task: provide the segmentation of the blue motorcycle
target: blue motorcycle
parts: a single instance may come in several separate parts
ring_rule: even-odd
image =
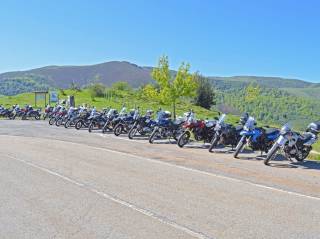
[[[158,114],[156,126],[154,128],[149,138],[149,143],[153,143],[156,139],[172,138],[176,140],[177,141],[179,136],[183,133],[182,126],[182,124],[186,121],[182,119],[175,120],[177,121],[172,121],[171,117],[171,113],[167,111],[159,111]]]
[[[118,136],[123,133],[128,133],[132,127],[134,123],[134,118],[135,110],[131,110],[129,114],[121,114],[120,112],[120,116],[112,121],[115,126],[113,130],[114,134],[117,136]]]
[[[278,137],[280,133],[281,132],[277,129],[271,128],[266,129],[258,127],[256,127],[256,123],[254,118],[253,117],[249,117],[243,128],[244,129],[240,132],[241,138],[237,145],[234,153],[234,157],[237,158],[239,153],[241,152],[246,144],[253,150],[258,150],[262,152],[268,153],[269,149],[271,148],[275,141]]]

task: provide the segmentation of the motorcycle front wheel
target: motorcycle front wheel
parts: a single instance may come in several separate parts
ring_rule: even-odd
[[[182,133],[178,139],[177,143],[180,148],[184,147],[188,142],[189,142],[190,138],[191,135],[189,131],[184,132],[183,135]]]
[[[82,128],[83,124],[82,120],[80,120],[76,122],[75,127],[78,131],[79,130]]]
[[[219,138],[220,137],[216,136],[212,139],[211,144],[209,148],[209,152],[212,152],[213,148],[215,148],[217,146],[219,139]]]
[[[152,144],[153,144],[155,139],[159,134],[160,133],[158,128],[155,128],[149,138],[149,143]]]
[[[115,126],[114,130],[114,134],[117,136],[119,136],[123,131],[123,125],[121,124],[119,124]]]
[[[55,123],[55,118],[51,118],[49,121],[49,124],[52,125]]]
[[[137,127],[135,126],[133,126],[130,130],[128,134],[128,138],[131,139],[133,139],[137,132]]]
[[[276,154],[279,149],[279,146],[276,142],[269,151],[265,159],[264,158],[264,163],[265,165],[269,165],[269,161],[274,158]]]
[[[237,159],[238,155],[243,148],[245,144],[245,136],[243,136],[238,143],[235,150],[234,154],[233,155],[235,159],[236,157]]]

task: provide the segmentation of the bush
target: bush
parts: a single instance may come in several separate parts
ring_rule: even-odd
[[[117,82],[112,85],[112,89],[116,91],[130,91],[132,90],[130,86],[127,82],[125,82],[119,81],[121,82]]]
[[[103,97],[105,96],[106,88],[103,84],[97,83],[98,84],[93,84],[89,87],[89,91],[91,99],[93,100],[97,97]]]

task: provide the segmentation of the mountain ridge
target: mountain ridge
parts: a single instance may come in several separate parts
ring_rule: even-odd
[[[0,74],[0,94],[12,95],[18,93],[26,92],[33,89],[41,88],[68,88],[73,82],[81,87],[85,86],[93,82],[100,82],[110,87],[114,82],[123,81],[128,82],[131,86],[136,88],[148,83],[152,82],[151,74],[153,67],[147,66],[142,66],[126,61],[110,61],[102,63],[90,65],[51,65],[28,70],[7,72]],[[277,88],[299,88],[320,87],[320,83],[316,83],[305,81],[298,79],[289,79],[281,77],[249,76],[233,76],[229,77],[217,76],[207,76],[217,88],[222,90],[238,88],[242,88],[251,83],[255,83],[264,87]],[[294,90],[289,91],[294,92]]]

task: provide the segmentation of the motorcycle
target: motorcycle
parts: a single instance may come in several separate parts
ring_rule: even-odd
[[[274,159],[276,156],[278,151],[281,150],[284,152],[286,158],[291,161],[294,157],[298,162],[303,162],[307,158],[309,154],[312,149],[312,145],[318,140],[318,135],[320,132],[320,122],[315,122],[310,124],[309,125],[305,133],[301,134],[296,132],[293,132],[289,124],[285,124],[280,131],[280,135],[268,153],[264,161],[264,165],[269,165],[270,160]]]
[[[240,139],[241,138],[240,133],[243,129],[243,125],[239,125],[235,126],[228,124],[224,123],[226,116],[224,113],[223,115],[221,115],[215,126],[214,131],[215,132],[214,137],[213,137],[209,148],[209,152],[212,152],[215,147],[219,144],[224,145],[231,145],[232,149],[236,146]]]
[[[102,129],[102,133],[105,133],[107,131],[112,131],[115,126],[114,123],[116,122],[112,121],[117,118],[119,115],[118,111],[115,109],[110,109],[106,116],[106,121]]]
[[[131,112],[127,115],[122,116],[115,119],[113,123],[115,126],[113,130],[114,134],[117,136],[118,136],[123,133],[128,133],[132,127],[134,122],[134,117],[136,110],[131,110]]]
[[[190,112],[185,114],[187,117],[187,121],[182,125],[183,131],[181,135],[179,137],[177,143],[180,148],[184,147],[185,145],[189,143],[191,135],[192,133],[193,135],[195,140],[198,141],[204,141],[204,143],[210,142],[212,139],[214,135],[214,127],[216,123],[215,121],[196,120],[193,112]]]
[[[156,123],[155,121],[151,119],[153,112],[149,110],[148,110],[145,116],[141,116],[138,112],[134,115],[134,123],[128,134],[128,138],[131,139],[133,139],[138,132],[140,135],[144,135],[151,134]]]
[[[51,125],[56,124],[56,122],[62,118],[67,114],[67,110],[63,107],[60,107],[59,110],[60,111],[58,111],[50,118],[49,123]]]
[[[181,118],[177,119],[176,121],[172,121],[171,118],[171,113],[167,111],[163,111],[165,112],[159,112],[158,114],[158,118],[155,125],[154,129],[149,138],[149,143],[154,143],[155,139],[172,138],[176,140],[177,142],[179,135],[183,132],[181,127],[185,120]]]
[[[78,118],[75,123],[75,129],[80,130],[82,128],[88,128],[91,122],[92,114],[92,112],[91,111],[83,110],[80,114]]]
[[[105,110],[104,112],[100,113],[97,114],[92,117],[91,122],[88,128],[88,130],[91,134],[92,130],[93,130],[97,128],[98,129],[102,129],[104,125],[107,121],[107,115]]]
[[[52,115],[54,107],[53,107],[49,105],[47,105],[47,107],[45,109],[43,116],[43,120],[47,120],[45,119],[50,118],[51,114]]]
[[[243,129],[240,133],[241,137],[240,140],[237,145],[234,154],[234,158],[237,158],[239,153],[241,152],[246,144],[253,150],[258,150],[262,152],[266,152],[267,153],[268,151],[272,146],[274,142],[278,137],[280,133],[281,132],[277,129],[272,129],[274,128],[267,129],[255,127],[256,125],[255,119],[253,117],[249,117],[243,128]]]

